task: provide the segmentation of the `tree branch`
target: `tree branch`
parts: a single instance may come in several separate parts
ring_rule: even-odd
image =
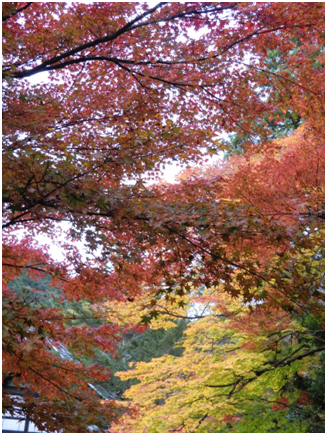
[[[115,32],[109,35],[99,38],[87,43],[81,45],[43,62],[39,65],[29,70],[17,72],[10,75],[14,78],[22,78],[31,76],[35,74],[43,71],[47,71],[49,66],[53,65],[61,60],[74,55],[86,49],[97,46],[103,43],[112,41],[116,39],[121,35],[131,30],[131,27],[136,23],[152,13],[167,3],[168,2],[160,2],[155,6],[137,17]]]
[[[271,364],[269,367],[262,369],[254,371],[255,376],[246,378],[243,376],[241,376],[233,382],[226,384],[210,385],[206,384],[205,386],[211,388],[223,388],[231,386],[233,387],[231,391],[226,395],[229,397],[236,393],[240,391],[248,384],[257,379],[265,373],[274,370],[279,367],[284,367],[291,364],[296,361],[300,360],[306,357],[325,350],[325,345],[317,348],[309,350],[299,355],[295,355],[291,357],[287,357],[275,363],[267,362],[263,364]]]
[[[3,16],[2,18],[2,22],[4,22],[13,16],[17,15],[17,14],[26,9],[34,3],[32,2],[28,2],[27,4],[19,9],[15,10],[17,11],[13,13],[12,14]]]

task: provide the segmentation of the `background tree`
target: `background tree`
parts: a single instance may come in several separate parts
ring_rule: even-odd
[[[180,358],[168,355],[153,360],[149,363],[138,363],[134,369],[120,374],[122,379],[130,379],[136,376],[140,382],[129,389],[126,394],[127,398],[133,399],[133,406],[139,403],[140,409],[136,418],[122,418],[120,423],[111,428],[112,432],[162,433],[169,432],[184,432],[219,433],[237,432],[246,433],[293,432],[323,431],[324,423],[324,400],[312,394],[315,385],[320,384],[319,378],[323,372],[323,360],[309,355],[305,358],[291,361],[290,355],[295,355],[299,344],[298,338],[309,343],[313,340],[312,334],[293,320],[291,324],[287,313],[262,310],[261,317],[272,327],[260,331],[258,326],[248,334],[249,328],[244,333],[236,319],[241,312],[242,322],[249,321],[250,317],[239,303],[224,300],[221,294],[217,297],[217,289],[212,289],[205,295],[213,301],[213,293],[219,302],[207,316],[191,324],[187,330],[183,345],[186,349]],[[259,310],[256,310],[252,325],[259,321]]]
[[[31,306],[41,308],[61,308],[60,314],[65,321],[66,327],[79,326],[98,327],[108,321],[112,323],[116,316],[118,316],[117,322],[125,326],[132,324],[130,304],[134,304],[135,322],[136,328],[130,330],[121,336],[121,341],[117,343],[117,353],[113,355],[102,350],[95,344],[92,355],[82,355],[74,353],[74,342],[70,342],[57,348],[53,345],[53,352],[57,352],[62,358],[78,361],[86,367],[96,363],[110,370],[112,377],[105,382],[98,382],[96,378],[92,384],[106,398],[121,399],[124,391],[134,383],[137,379],[127,382],[121,381],[118,377],[113,375],[118,371],[127,370],[131,362],[142,361],[148,362],[153,358],[168,354],[181,355],[182,348],[175,347],[176,343],[181,339],[187,324],[187,319],[178,318],[174,321],[162,318],[156,322],[152,322],[149,328],[139,326],[148,309],[142,311],[140,301],[133,303],[129,301],[123,302],[117,306],[117,301],[113,304],[108,303],[99,307],[89,302],[85,299],[68,301],[63,297],[61,288],[50,286],[52,276],[48,275],[43,278],[34,279],[23,271],[21,275],[8,284],[15,292],[15,296]]]

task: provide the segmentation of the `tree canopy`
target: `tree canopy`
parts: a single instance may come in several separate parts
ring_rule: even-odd
[[[260,410],[274,406],[285,422],[277,428],[276,416],[267,417],[267,426],[257,426],[264,431],[291,429],[305,430],[309,423],[321,428],[320,388],[299,372],[307,372],[320,379],[323,319],[324,127],[324,3],[254,2],[161,2],[154,6],[136,2],[119,3],[7,2],[3,4],[3,185],[4,373],[39,396],[26,395],[23,410],[41,430],[89,433],[93,424],[106,431],[119,416],[118,427],[128,430],[213,431],[253,431],[256,425],[250,403]],[[118,344],[128,334],[143,331],[151,321],[166,325],[168,317],[192,320],[182,344],[186,351],[136,366],[133,372],[142,382],[132,388],[136,404],[98,398],[89,387],[90,381],[106,381],[111,376],[99,365],[61,359],[52,349],[62,344],[81,357],[95,357],[97,349],[116,356]],[[51,276],[51,286],[61,291],[47,294],[57,303],[49,304],[40,297],[38,285],[16,288],[12,283],[23,271],[34,280]],[[86,300],[95,322],[75,323],[67,315],[66,304]],[[157,181],[162,168],[172,162],[190,165],[175,185]],[[64,251],[65,261],[57,262],[37,239],[44,233]],[[205,166],[205,157],[226,150],[229,159],[213,166]],[[145,414],[141,422],[135,414],[142,384],[146,392],[139,405]],[[5,396],[5,408],[13,411],[14,398]],[[303,425],[296,426],[296,416],[306,414]],[[143,371],[158,382],[149,386]],[[84,243],[84,253],[77,250],[76,241]],[[216,397],[226,397],[219,411]],[[222,385],[221,367],[228,361]],[[189,354],[194,368],[185,369]],[[188,407],[187,393],[197,404]],[[202,303],[207,307],[203,314],[197,312]],[[205,360],[213,369],[208,374]]]
[[[169,199],[179,204],[180,212],[172,217],[171,229],[180,238],[179,251],[186,251],[192,245],[192,258],[185,268],[171,251],[165,258],[165,263],[179,265],[180,280],[162,293],[171,303],[170,308],[163,307],[160,298],[148,305],[150,317],[161,312],[192,320],[181,343],[185,350],[180,358],[168,355],[153,360],[149,363],[137,363],[133,370],[119,374],[123,380],[136,378],[140,381],[125,394],[141,407],[137,419],[125,417],[113,428],[112,432],[158,432],[215,433],[238,432],[247,433],[324,431],[323,404],[324,385],[320,383],[324,372],[323,360],[324,342],[324,247],[323,205],[318,198],[323,192],[323,179],[317,183],[317,173],[303,168],[301,162],[311,168],[319,167],[323,159],[323,145],[318,145],[315,138],[307,136],[302,127],[290,137],[267,145],[261,153],[254,149],[241,156],[236,155],[218,168],[210,168],[205,171],[192,170],[178,186],[178,202],[175,186],[170,186],[165,201],[165,207]],[[189,294],[183,313],[177,311],[179,304],[176,295]],[[185,207],[197,226],[183,233],[179,227],[189,225]],[[199,204],[190,201],[196,190],[203,202]],[[316,164],[309,163],[311,158],[317,158]],[[200,314],[192,314],[195,306]],[[189,284],[196,281],[196,288]]]

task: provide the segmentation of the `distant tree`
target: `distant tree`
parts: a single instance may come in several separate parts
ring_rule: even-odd
[[[127,370],[132,362],[143,361],[148,362],[155,358],[168,354],[180,355],[183,349],[175,346],[181,339],[187,324],[186,319],[177,319],[168,325],[163,324],[164,328],[157,324],[157,329],[143,328],[143,332],[130,331],[122,335],[122,339],[117,348],[117,352],[114,356],[99,349],[95,345],[93,356],[74,355],[74,341],[58,348],[67,350],[69,358],[80,362],[86,367],[96,363],[109,369],[112,374],[111,380],[99,383],[95,379],[94,384],[109,398],[120,399],[127,388],[137,381],[123,382],[114,375],[117,371]],[[104,311],[99,312],[96,306],[85,299],[68,301],[63,297],[61,288],[50,286],[51,279],[50,275],[35,280],[23,271],[20,276],[9,283],[9,287],[15,290],[15,295],[34,307],[43,308],[56,308],[61,307],[61,313],[67,326],[80,326],[97,327],[109,321],[111,317]],[[57,352],[54,347],[53,352]],[[60,355],[65,358],[64,354]]]

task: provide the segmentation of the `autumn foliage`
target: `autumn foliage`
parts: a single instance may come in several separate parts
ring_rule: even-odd
[[[309,391],[293,386],[294,378],[301,372],[311,373],[319,364],[317,355],[324,350],[324,327],[322,321],[324,309],[322,246],[323,242],[323,171],[323,146],[311,135],[309,130],[301,127],[289,138],[269,144],[260,153],[255,149],[247,151],[244,156],[231,158],[217,167],[193,170],[183,176],[178,186],[158,186],[165,195],[165,207],[172,203],[179,205],[179,212],[172,216],[169,226],[171,232],[180,238],[179,255],[184,251],[183,263],[172,251],[165,258],[165,263],[174,264],[179,272],[179,285],[172,286],[148,305],[149,312],[161,313],[192,320],[182,344],[185,349],[181,358],[168,355],[147,363],[137,363],[134,369],[120,375],[124,380],[136,377],[141,382],[133,387],[125,394],[141,407],[137,419],[122,418],[119,424],[113,426],[113,432],[226,432],[233,431],[246,433],[280,431],[303,432],[309,427],[321,428],[322,416],[316,410]],[[181,314],[178,299],[183,293],[188,295],[186,309]],[[303,422],[299,416],[304,411],[297,406],[306,406],[307,421]],[[269,410],[284,411],[283,418],[270,415]],[[204,202],[199,204],[190,201],[196,195]],[[267,415],[263,423],[257,413]],[[189,218],[198,225],[189,226]],[[170,307],[164,306],[166,300],[170,301]],[[188,257],[192,245],[192,260]],[[283,396],[282,391],[287,391],[288,397]],[[181,232],[181,226],[188,228]]]
[[[3,195],[4,359],[3,374],[29,390],[22,410],[41,430],[89,433],[93,425],[110,432],[240,432],[305,431],[309,425],[321,429],[322,413],[314,380],[310,384],[303,372],[319,379],[323,343],[324,137],[323,3],[251,2],[163,2],[151,7],[144,3],[95,2],[91,4],[54,2],[4,2],[3,9]],[[95,348],[115,356],[117,343],[131,331],[143,331],[149,324],[167,327],[176,317],[190,320],[182,345],[185,350],[180,357],[169,355],[138,365],[120,376],[141,380],[126,393],[132,402],[99,399],[89,384],[106,380],[111,375],[97,364],[86,366],[77,360],[81,355],[95,356]],[[17,294],[10,283],[24,271],[36,280],[50,273],[52,286],[60,288],[61,296],[51,307],[42,305],[36,289],[28,288]],[[104,320],[100,326],[70,323],[62,302],[83,299],[93,304],[95,318]],[[174,161],[188,166],[174,185],[158,181],[161,168]],[[61,249],[65,259],[58,262],[37,239],[44,233]],[[230,133],[242,139],[242,154],[235,153],[221,135]],[[229,151],[229,159],[209,165],[204,160],[220,151]],[[75,358],[63,360],[54,350],[65,344]],[[14,398],[4,395],[5,410],[13,410]],[[288,135],[278,134],[289,121],[294,131]],[[295,416],[302,412],[307,419],[300,424]],[[265,412],[266,427],[256,416]],[[83,242],[83,252],[77,248],[76,242]]]

